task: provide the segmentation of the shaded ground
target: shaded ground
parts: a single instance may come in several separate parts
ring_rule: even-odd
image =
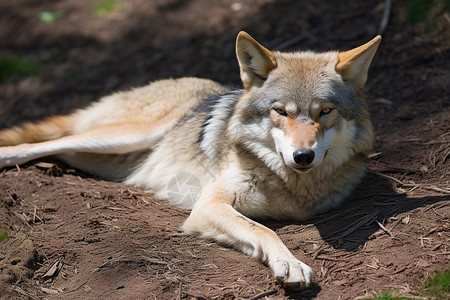
[[[390,23],[372,67],[366,92],[377,134],[375,153],[370,161],[371,171],[348,202],[335,211],[300,224],[269,223],[298,258],[309,264],[316,272],[315,285],[303,294],[288,294],[275,283],[269,270],[256,261],[234,251],[197,238],[183,235],[177,230],[189,213],[152,197],[152,192],[101,180],[74,170],[50,160],[4,170],[0,174],[0,229],[6,229],[10,238],[0,244],[0,298],[9,299],[231,299],[252,297],[268,291],[267,298],[326,299],[352,299],[389,289],[405,295],[427,296],[418,288],[425,278],[436,270],[449,268],[450,223],[449,191],[450,185],[450,111],[449,107],[450,59],[450,15],[435,8],[428,19],[408,26],[407,1],[395,1]],[[93,13],[94,2],[86,0],[34,1],[28,0],[2,1],[0,5],[0,59],[14,55],[41,62],[42,67],[36,76],[10,79],[0,85],[0,128],[85,106],[99,96],[162,78],[188,76],[207,77],[224,83],[239,84],[238,70],[234,55],[234,39],[239,30],[244,29],[270,48],[276,48],[295,37],[301,41],[284,50],[303,49],[348,49],[371,39],[377,32],[384,9],[384,1],[229,1],[225,0],[157,1],[129,0],[118,10],[98,15]],[[63,10],[65,15],[48,26],[37,18],[41,12]],[[47,272],[59,261],[59,272]]]

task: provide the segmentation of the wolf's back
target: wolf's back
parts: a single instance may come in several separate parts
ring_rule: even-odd
[[[81,133],[93,128],[114,123],[144,122],[155,126],[160,125],[175,119],[180,119],[204,99],[227,91],[228,89],[213,81],[199,78],[183,77],[185,78],[160,80],[143,87],[133,89],[129,91],[116,93],[105,97],[85,108],[76,111],[69,115],[55,116],[34,123],[28,122],[18,126],[0,131],[0,146],[12,146],[21,144],[42,142],[57,139],[69,135]]]

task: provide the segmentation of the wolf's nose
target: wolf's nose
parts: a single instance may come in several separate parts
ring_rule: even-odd
[[[311,164],[313,162],[315,155],[314,151],[307,149],[297,149],[293,154],[294,161],[298,164],[304,166]]]

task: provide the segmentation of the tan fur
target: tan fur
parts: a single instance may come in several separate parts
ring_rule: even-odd
[[[22,126],[0,131],[0,146],[7,146],[17,145],[25,143],[33,143],[56,139],[71,133],[72,128],[74,127],[72,116],[56,116],[37,123],[26,123]]]
[[[151,124],[155,128],[168,123],[172,120],[177,120],[183,116],[203,99],[219,93],[224,93],[227,89],[217,83],[210,80],[194,78],[181,78],[177,79],[160,80],[143,87],[137,88],[127,92],[120,92],[103,98],[98,102],[93,104],[89,109],[78,111],[76,114],[77,121],[76,132],[82,132],[102,125],[120,122],[128,122],[128,120],[139,121]],[[126,107],[126,109],[117,109],[117,107]]]
[[[316,123],[311,123],[305,124],[295,120],[291,118],[289,118],[284,129],[286,135],[292,139],[294,145],[298,148],[305,148],[310,149],[317,137],[324,133],[321,129],[320,124]]]
[[[270,72],[277,67],[277,63],[272,52],[260,44],[245,32],[240,32],[237,37],[236,46],[236,53],[241,70],[241,76],[245,90],[249,90],[252,86],[259,85],[267,77]],[[256,50],[260,59],[253,61],[249,59],[252,55],[254,60],[254,54],[248,52],[253,50],[252,49]]]
[[[367,75],[370,63],[372,60],[381,41],[381,36],[378,35],[370,41],[365,44],[353,49],[344,52],[340,52],[338,56],[338,62],[336,65],[336,71],[342,76],[344,80],[351,83],[351,85],[360,96],[362,96],[362,89],[367,79]]]
[[[266,263],[282,286],[288,289],[301,290],[311,286],[313,275],[311,268],[295,258],[272,230],[249,218],[267,218],[300,220],[338,205],[350,192],[363,175],[366,168],[365,157],[372,147],[373,130],[362,94],[362,88],[367,78],[367,70],[379,43],[379,37],[362,46],[346,52],[333,51],[324,53],[304,52],[284,53],[268,50],[242,31],[237,37],[236,50],[244,91],[232,91],[210,80],[194,78],[170,79],[155,82],[143,87],[105,97],[85,109],[79,110],[68,116],[57,116],[37,123],[0,131],[0,168],[22,163],[45,156],[53,155],[73,166],[108,179],[121,180],[125,183],[153,189],[158,197],[170,199],[174,204],[193,209],[183,226],[185,232],[201,235],[232,246],[245,253]],[[186,174],[195,179],[201,192],[196,200],[185,196],[171,199],[169,188],[174,179]],[[298,150],[309,149],[315,153],[314,160],[300,166],[292,157]]]

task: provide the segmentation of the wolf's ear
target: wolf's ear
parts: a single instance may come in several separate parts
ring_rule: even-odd
[[[236,53],[239,64],[241,77],[245,89],[247,90],[254,86],[261,86],[267,78],[269,73],[277,66],[273,53],[261,45],[247,33],[243,31],[240,31],[237,37],[236,44]]]
[[[358,47],[338,54],[338,62],[336,66],[336,71],[341,75],[343,79],[349,86],[357,91],[363,88],[365,83],[366,83],[368,70],[371,62],[377,50],[381,40],[381,36],[379,35],[370,41]]]

